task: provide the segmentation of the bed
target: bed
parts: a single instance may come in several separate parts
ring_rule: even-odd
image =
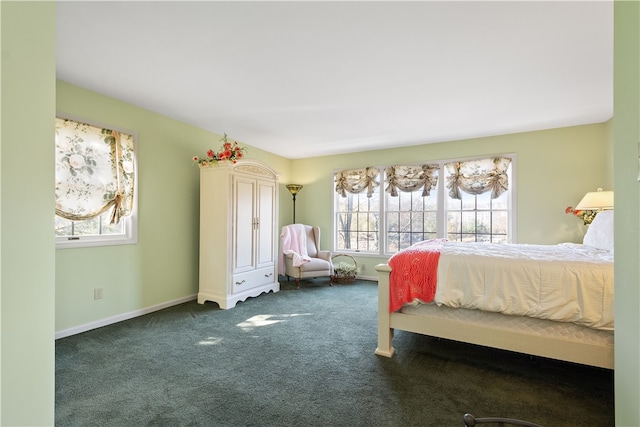
[[[582,244],[535,245],[513,244],[456,243],[437,240],[422,242],[395,254],[387,264],[378,264],[378,340],[377,355],[392,357],[395,351],[392,343],[394,330],[400,330],[549,358],[610,369],[614,368],[613,279],[613,211],[600,212],[588,229]]]

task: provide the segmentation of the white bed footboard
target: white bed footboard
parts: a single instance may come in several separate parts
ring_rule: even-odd
[[[604,331],[599,331],[586,327],[571,324],[572,328],[582,328],[579,335],[586,337],[569,340],[562,336],[547,336],[539,332],[532,334],[517,328],[502,327],[498,329],[488,324],[467,321],[463,318],[444,318],[436,314],[413,314],[398,312],[389,313],[389,280],[391,269],[387,264],[381,264],[375,267],[378,273],[378,344],[375,354],[391,358],[395,352],[392,342],[394,329],[411,332],[522,353],[610,369],[614,369],[613,335],[609,333],[608,340],[603,345],[602,340],[597,342],[591,339],[592,335],[602,335]],[[517,321],[517,316],[505,316]],[[547,320],[532,319],[541,322],[552,322]],[[454,309],[458,311],[474,311],[476,310]]]

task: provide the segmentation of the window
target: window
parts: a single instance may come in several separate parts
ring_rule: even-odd
[[[513,193],[509,185],[512,175],[513,157],[504,157],[442,162],[420,165],[400,166],[396,165],[385,168],[370,168],[342,171],[335,174],[336,194],[334,199],[335,217],[335,251],[377,255],[392,254],[419,241],[436,238],[446,238],[452,241],[471,241],[505,243],[511,241]]]
[[[510,198],[509,183],[511,176],[512,159],[508,157],[496,157],[485,159],[477,159],[460,162],[450,162],[445,164],[445,178],[449,192],[446,202],[447,226],[446,238],[452,241],[505,243],[509,241],[509,205]]]
[[[56,121],[55,149],[56,154],[55,189],[56,200],[55,225],[56,247],[61,248],[136,243],[136,209],[135,173],[136,169],[135,136],[131,133],[104,127],[100,127],[67,118],[59,117]]]
[[[396,198],[388,193],[385,194],[386,220],[387,237],[386,242],[386,253],[394,253],[417,242],[438,237],[437,228],[437,191],[432,191],[429,196],[423,196],[422,190],[407,192],[399,192]]]
[[[509,242],[508,223],[509,218],[508,199],[508,193],[504,193],[496,199],[491,199],[490,193],[484,193],[480,195],[472,195],[462,192],[460,200],[448,198],[447,203],[447,239],[452,241],[505,243]]]
[[[379,193],[375,191],[379,184],[379,170],[374,167],[340,172],[335,175],[336,193],[340,195],[336,200],[336,214],[337,246],[346,250],[358,252],[379,252],[379,228],[380,198]]]
[[[369,197],[364,193],[349,194],[345,197],[338,200],[337,228],[338,230],[338,247],[344,249],[358,252],[362,251],[367,252],[377,252],[379,249],[379,226],[380,198],[378,192]]]

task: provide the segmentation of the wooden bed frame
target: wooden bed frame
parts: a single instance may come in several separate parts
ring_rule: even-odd
[[[612,346],[595,345],[590,342],[569,341],[554,337],[545,337],[537,335],[530,335],[524,332],[518,331],[497,330],[490,327],[461,321],[440,318],[433,316],[427,316],[403,313],[399,311],[389,313],[389,277],[392,269],[386,264],[381,264],[375,267],[378,273],[378,346],[374,354],[391,358],[396,350],[392,347],[393,331],[397,329],[421,334],[517,352],[587,365],[610,369],[614,369],[614,350]]]

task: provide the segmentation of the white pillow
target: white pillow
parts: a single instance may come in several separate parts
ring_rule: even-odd
[[[583,240],[584,245],[613,252],[614,248],[614,210],[606,210],[597,214],[595,218],[588,228]]]

